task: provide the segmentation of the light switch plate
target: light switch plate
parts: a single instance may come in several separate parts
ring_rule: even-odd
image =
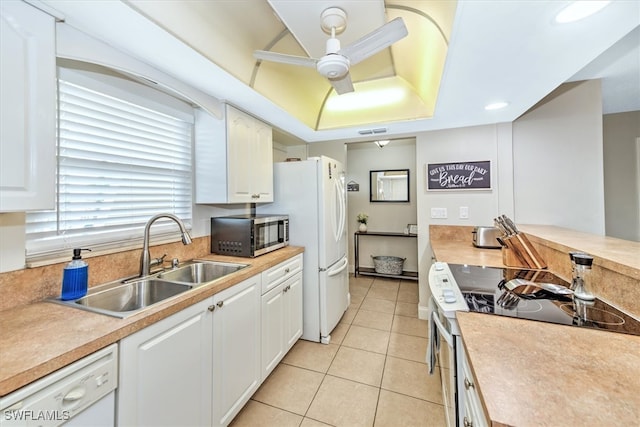
[[[431,218],[434,219],[446,219],[447,217],[447,208],[431,208]]]
[[[468,219],[469,217],[469,208],[466,206],[462,206],[460,207],[459,208],[459,219]]]

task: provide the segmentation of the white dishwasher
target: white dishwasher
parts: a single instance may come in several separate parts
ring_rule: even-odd
[[[50,427],[62,425],[69,426],[115,426],[115,393],[118,377],[118,344],[113,344],[46,376],[0,399],[0,426],[42,426]]]

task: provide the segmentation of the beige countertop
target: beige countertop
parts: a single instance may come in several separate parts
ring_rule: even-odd
[[[463,340],[485,411],[492,426],[625,426],[638,425],[640,418],[640,337],[630,335],[475,313],[458,312],[457,317]]]
[[[432,240],[431,243],[433,252],[437,260],[455,264],[462,264],[477,265],[493,267],[505,267],[503,263],[501,250],[497,249],[488,249],[476,248],[471,241],[467,242],[444,240]]]
[[[210,255],[200,258],[251,265],[222,279],[218,282],[191,290],[125,319],[111,317],[44,301],[20,306],[0,312],[0,397],[17,389],[129,335],[147,326],[236,284],[296,255],[302,253],[304,249],[300,247],[289,246],[257,258],[244,258]]]

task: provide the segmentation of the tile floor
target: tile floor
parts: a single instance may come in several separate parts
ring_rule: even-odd
[[[361,276],[357,278],[350,276],[351,305],[331,335],[331,343],[327,345],[299,340],[258,390],[232,423],[232,427],[283,426],[403,426],[445,426],[439,375],[429,376],[425,359],[427,336],[427,322],[417,318],[418,293],[417,282]]]

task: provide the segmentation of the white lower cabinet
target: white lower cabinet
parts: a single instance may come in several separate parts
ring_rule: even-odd
[[[261,325],[260,305],[261,289],[261,276],[257,275],[215,295],[214,300],[215,308],[213,315],[213,426],[227,426],[260,385]]]
[[[261,314],[262,318],[262,346],[261,379],[264,380],[271,372],[284,356],[284,330],[283,326],[284,322],[284,298],[283,287],[282,284],[262,296],[262,310]]]
[[[120,345],[120,359],[119,386],[117,392],[117,426],[206,426],[211,425],[212,377],[212,313],[207,308],[213,304],[213,298],[209,298],[121,340]]]
[[[300,337],[303,329],[303,305],[302,282],[303,257],[302,253],[266,270],[262,274],[262,347],[261,380],[265,379]]]
[[[285,317],[284,321],[285,339],[285,349],[284,353],[286,354],[302,335],[303,329],[303,308],[302,273],[298,273],[284,284],[285,302]]]
[[[117,393],[117,426],[226,426],[233,420],[267,376],[302,334],[302,290],[301,255],[275,267],[235,285],[121,340],[119,382]],[[262,296],[264,274],[272,278],[266,281],[278,283]],[[275,277],[273,272],[281,270],[282,274]],[[263,363],[269,358],[268,367]]]
[[[300,337],[302,333],[302,273],[300,272],[286,280],[262,296],[262,381],[266,378]]]
[[[465,427],[484,427],[488,426],[488,422],[484,412],[481,400],[471,368],[465,352],[463,346],[460,346],[463,354],[462,361],[462,371],[464,388],[463,392],[464,410],[464,415],[462,421],[462,425]]]

